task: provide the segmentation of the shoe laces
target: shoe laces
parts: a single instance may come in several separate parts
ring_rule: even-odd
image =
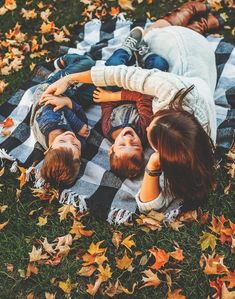
[[[149,52],[149,48],[147,44],[143,44],[141,45],[140,46],[138,50],[139,54],[140,55],[142,56],[148,53]]]
[[[129,48],[134,51],[137,51],[136,44],[137,44],[137,40],[129,36],[125,41],[123,45]]]

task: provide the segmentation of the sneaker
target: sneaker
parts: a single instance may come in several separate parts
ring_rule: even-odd
[[[57,71],[65,68],[64,63],[62,57],[59,57],[61,58],[56,58],[58,59],[54,60],[54,65],[56,71],[57,69]]]
[[[134,53],[135,55],[137,66],[144,67],[145,59],[150,55],[154,53],[150,52],[149,46],[147,44],[143,39],[139,45],[138,51]]]
[[[132,55],[132,51],[138,51],[139,46],[142,41],[143,36],[143,32],[144,32],[143,28],[139,27],[135,27],[130,31],[129,35],[125,40],[120,48],[125,50]]]

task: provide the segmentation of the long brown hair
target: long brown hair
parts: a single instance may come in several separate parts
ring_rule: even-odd
[[[214,182],[214,147],[212,141],[194,115],[188,112],[183,109],[183,103],[184,97],[193,89],[193,85],[188,89],[180,90],[175,96],[171,102],[168,109],[158,111],[154,116],[152,122],[151,130],[148,134],[149,141],[153,148],[159,151],[161,167],[164,174],[164,192],[176,198],[180,198],[184,199],[183,210],[196,209],[207,197],[209,192],[212,190]]]

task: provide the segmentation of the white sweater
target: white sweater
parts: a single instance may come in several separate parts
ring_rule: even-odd
[[[213,97],[216,81],[216,72],[215,57],[206,39],[197,33],[187,28],[176,26],[171,26],[167,27],[154,29],[148,32],[144,39],[149,43],[150,49],[167,60],[169,64],[169,72],[163,72],[156,69],[148,70],[135,67],[119,66],[96,66],[91,69],[91,74],[94,84],[98,86],[118,86],[128,90],[136,91],[145,94],[154,96],[153,105],[153,113],[168,107],[169,103],[178,90],[183,88],[187,88],[194,84],[195,88],[185,97],[186,106],[191,108],[189,111],[194,114],[205,130],[215,143],[216,136],[216,128],[215,107]],[[154,208],[158,209],[169,204],[173,200],[170,198],[164,198],[161,192],[159,197],[150,202],[143,203],[137,200],[138,205],[141,211],[146,211]]]

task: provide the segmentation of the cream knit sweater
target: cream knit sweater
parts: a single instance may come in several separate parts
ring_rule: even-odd
[[[183,88],[187,88],[194,84],[195,88],[185,98],[186,104],[185,108],[194,114],[205,130],[215,143],[216,136],[216,128],[215,107],[213,97],[216,81],[216,72],[215,57],[206,39],[197,33],[187,28],[176,26],[170,26],[163,28],[159,28],[149,31],[145,37],[146,42],[150,45],[150,50],[161,56],[167,60],[169,64],[169,72],[163,72],[156,69],[148,70],[135,67],[119,66],[96,66],[91,69],[91,74],[94,84],[98,86],[118,86],[128,90],[137,91],[154,97],[153,104],[153,112],[166,108],[176,92]],[[137,202],[140,209],[143,212],[153,209],[158,209],[168,205],[174,199],[170,198],[164,198],[162,192],[158,198],[146,203],[140,202],[137,195]],[[161,181],[159,185],[163,188]]]

